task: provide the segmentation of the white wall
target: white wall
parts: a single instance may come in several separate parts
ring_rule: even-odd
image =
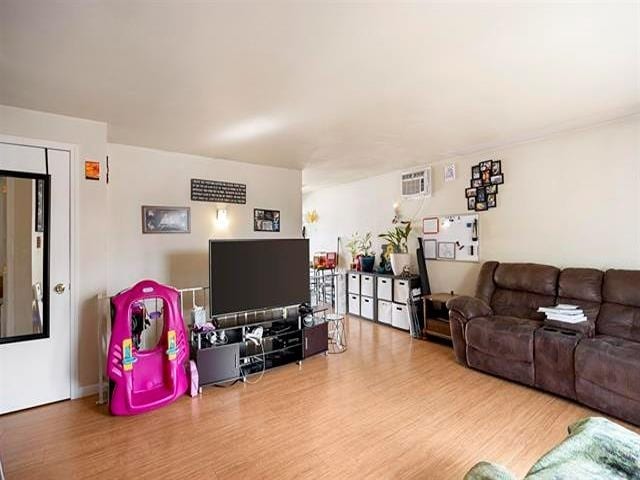
[[[208,239],[213,238],[256,238],[301,237],[301,171],[283,169],[115,144],[109,144],[110,182],[108,187],[109,227],[109,292],[115,292],[130,285],[143,278],[150,278],[171,284],[179,288],[208,285]],[[214,225],[217,204],[205,202],[190,202],[190,178],[198,178],[243,183],[247,185],[247,203],[243,205],[226,205],[230,223],[225,230]],[[141,205],[186,206],[191,208],[192,234],[141,234]],[[253,231],[253,207],[281,210],[281,233],[270,233]]]
[[[506,184],[499,186],[498,207],[480,214],[480,260],[527,261],[563,266],[578,266],[640,268],[640,115],[616,122],[562,134],[498,150],[454,158],[434,165],[434,195],[424,201],[401,201],[402,216],[416,219],[416,232],[421,226],[421,219],[426,216],[466,212],[465,187],[469,186],[471,165],[487,159],[501,159]],[[399,171],[311,192],[303,198],[303,212],[316,208],[320,221],[309,228],[311,250],[335,250],[337,236],[349,237],[354,231],[372,231],[375,235],[389,228],[393,213],[392,204],[400,200]],[[432,261],[427,264],[433,291],[473,292],[479,264],[442,262]],[[445,183],[443,179],[444,164],[455,163],[457,168],[457,181]],[[415,235],[411,249],[415,255]]]
[[[98,358],[97,341],[97,294],[113,293],[144,277],[149,277],[178,286],[206,283],[207,265],[206,261],[207,241],[211,235],[242,237],[259,236],[252,231],[251,215],[253,207],[280,209],[282,213],[281,236],[298,237],[301,230],[301,173],[296,171],[218,160],[107,143],[107,125],[103,123],[0,105],[0,134],[77,145],[80,160],[73,173],[79,180],[79,235],[77,248],[78,274],[76,289],[79,328],[77,338],[73,339],[77,346],[78,384],[82,391],[90,392],[97,381]],[[211,225],[216,206],[189,201],[189,181],[192,176],[247,183],[247,206],[228,206],[231,224],[227,232],[216,232]],[[192,206],[192,233],[188,235],[141,235],[141,208],[143,204]],[[83,162],[88,159],[101,161],[102,177],[100,182],[84,180]],[[106,184],[106,154],[110,155],[110,184]],[[262,233],[266,238],[279,235]]]

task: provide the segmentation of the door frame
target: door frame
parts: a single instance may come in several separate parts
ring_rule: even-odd
[[[69,321],[70,329],[69,347],[70,365],[70,390],[69,395],[71,399],[83,397],[83,389],[80,385],[78,374],[78,355],[79,349],[78,334],[79,328],[78,323],[79,299],[76,287],[79,277],[79,209],[80,167],[79,146],[75,144],[65,143],[0,134],[0,142],[31,147],[37,147],[55,150],[69,151],[70,157],[70,243],[69,248],[70,270],[70,283],[69,287],[70,303],[70,317]]]

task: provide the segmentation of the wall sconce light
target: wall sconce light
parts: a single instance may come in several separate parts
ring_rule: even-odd
[[[226,208],[218,208],[216,212],[216,219],[215,223],[218,228],[226,229],[228,227],[229,223],[228,215],[227,210]]]

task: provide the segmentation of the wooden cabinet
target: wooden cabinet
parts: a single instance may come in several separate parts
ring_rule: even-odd
[[[426,295],[423,297],[424,329],[424,334],[451,340],[451,332],[449,320],[449,312],[446,306],[447,301],[457,296],[445,293],[435,293],[437,294]]]
[[[199,382],[200,386],[237,378],[240,374],[240,344],[237,343],[223,346],[219,346],[198,350],[196,353],[196,362],[198,369]]]
[[[303,331],[303,357],[307,358],[313,355],[324,352],[328,350],[328,324],[324,322],[313,326],[305,328]]]

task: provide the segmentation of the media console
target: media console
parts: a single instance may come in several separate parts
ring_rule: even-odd
[[[200,386],[245,379],[249,375],[294,362],[300,362],[309,356],[328,351],[328,338],[326,322],[315,318],[312,326],[305,327],[296,307],[256,311],[245,314],[232,314],[216,317],[215,321],[218,326],[215,331],[215,341],[212,332],[201,332],[191,331],[191,358],[195,360],[198,368]],[[251,340],[251,335],[258,327],[262,327],[262,347]]]

